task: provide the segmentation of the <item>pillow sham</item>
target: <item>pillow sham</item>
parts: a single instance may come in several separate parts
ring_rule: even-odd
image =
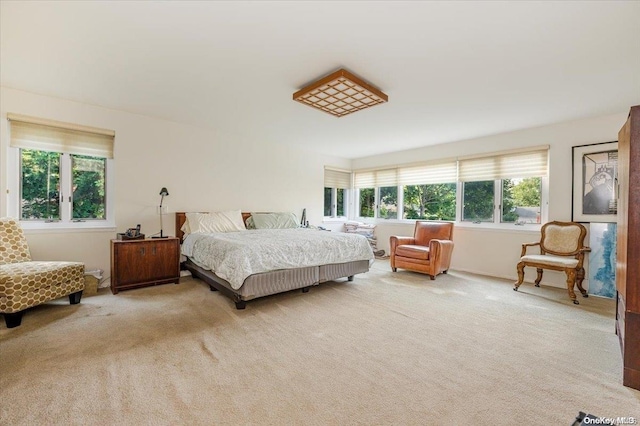
[[[299,227],[296,215],[292,213],[284,212],[278,212],[274,213],[251,213],[255,229],[282,229],[295,228]]]
[[[188,228],[189,233],[233,232],[246,230],[242,217],[241,210],[233,210],[231,211],[226,211],[206,213],[186,213],[187,220],[182,228]]]

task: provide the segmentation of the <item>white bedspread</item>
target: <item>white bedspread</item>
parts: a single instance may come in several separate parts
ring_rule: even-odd
[[[321,231],[311,229],[299,228],[297,229],[265,229],[226,233],[190,234],[186,237],[182,245],[182,254],[189,257],[199,265],[216,273],[216,275],[228,281],[234,289],[240,288],[247,277],[254,274],[282,269],[291,269],[295,268],[373,259],[374,255],[366,238],[360,235]]]

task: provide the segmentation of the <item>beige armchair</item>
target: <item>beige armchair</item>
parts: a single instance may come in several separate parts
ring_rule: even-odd
[[[567,277],[566,282],[569,296],[574,304],[578,304],[574,290],[576,284],[583,297],[588,297],[587,291],[581,286],[585,276],[585,271],[583,265],[585,253],[592,251],[589,247],[584,246],[584,241],[586,234],[586,229],[583,225],[573,222],[563,222],[553,221],[541,226],[541,241],[523,244],[520,261],[517,265],[518,280],[515,284],[514,291],[518,290],[524,279],[524,266],[536,267],[537,277],[534,284],[538,288],[543,275],[543,269],[547,269],[566,272]],[[527,247],[539,246],[540,254],[526,254]]]
[[[12,328],[20,325],[23,313],[26,309],[67,295],[71,304],[76,304],[80,302],[85,283],[84,278],[84,264],[77,262],[62,262],[32,261],[26,239],[21,228],[16,220],[9,218],[0,218],[0,312],[4,315],[6,326]]]
[[[390,236],[390,264],[393,272],[400,268],[428,274],[433,281],[439,273],[447,273],[450,265],[454,244],[452,240],[454,223],[446,222],[415,221],[414,237]]]

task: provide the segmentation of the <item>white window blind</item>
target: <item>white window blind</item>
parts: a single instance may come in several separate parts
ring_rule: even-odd
[[[486,181],[500,179],[538,177],[546,177],[548,168],[548,147],[531,151],[508,153],[484,157],[461,159],[459,160],[458,169],[459,173],[458,177],[459,181],[465,182],[474,181]]]
[[[363,188],[384,187],[397,186],[397,169],[378,170],[374,170],[361,172],[355,172],[355,188]]]
[[[113,131],[36,118],[13,114],[8,114],[11,135],[10,146],[18,148],[60,152],[98,157],[113,158],[113,149],[115,132]]]
[[[325,168],[324,175],[324,188],[336,188],[349,189],[351,186],[351,173],[347,172],[330,169]]]
[[[445,183],[455,183],[457,179],[457,166],[456,161],[451,161],[446,163],[419,165],[420,166],[402,167],[398,169],[398,185],[419,185]]]

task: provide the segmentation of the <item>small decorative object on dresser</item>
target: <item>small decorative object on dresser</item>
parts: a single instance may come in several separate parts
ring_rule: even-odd
[[[180,239],[175,237],[169,237],[160,239],[126,240],[111,240],[111,288],[113,295],[123,290],[168,283],[179,283],[180,275],[179,259],[180,255]]]

